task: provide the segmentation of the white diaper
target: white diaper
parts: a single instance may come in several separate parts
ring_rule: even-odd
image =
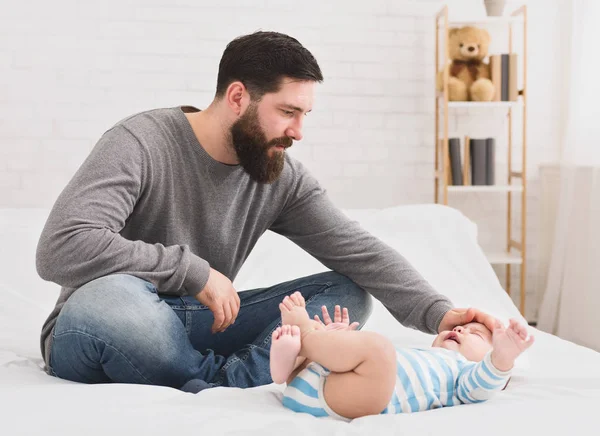
[[[330,371],[315,362],[311,362],[305,369],[301,371],[285,389],[283,395],[283,405],[292,410],[301,413],[307,413],[317,417],[331,417],[348,422],[352,420],[341,416],[334,412],[328,405],[325,400],[324,393],[324,386]]]

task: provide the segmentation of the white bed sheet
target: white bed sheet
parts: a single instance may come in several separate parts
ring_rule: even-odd
[[[28,434],[105,435],[109,432],[152,435],[169,433],[260,434],[414,434],[463,435],[467,432],[481,432],[487,435],[526,434],[586,434],[596,426],[593,411],[600,403],[600,354],[532,328],[537,342],[518,363],[508,389],[489,402],[405,415],[368,417],[355,420],[349,424],[287,411],[279,404],[283,385],[272,385],[251,389],[219,388],[192,395],[170,388],[125,384],[83,385],[50,377],[41,370],[42,361],[39,350],[39,331],[58,294],[58,286],[38,279],[34,264],[35,246],[48,210],[0,210],[0,235],[3,247],[0,253],[0,388],[0,434],[13,435]],[[520,313],[503,290],[476,242],[476,226],[453,208],[434,205],[419,205],[377,210],[354,210],[347,213],[408,258],[439,291],[449,296],[457,306],[476,306],[506,320]],[[268,232],[260,241],[233,284],[239,290],[250,289],[326,270],[322,265],[285,239]],[[399,346],[422,346],[431,344],[432,336],[404,328],[376,300],[373,313],[364,329],[383,332]]]

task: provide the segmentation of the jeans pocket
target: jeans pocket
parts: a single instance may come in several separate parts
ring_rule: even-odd
[[[187,310],[208,310],[209,308],[198,301],[195,297],[191,296],[182,296],[181,299]]]
[[[178,296],[167,295],[163,294],[158,294],[159,300],[163,301],[169,305],[172,309],[183,310],[187,309],[186,308],[186,304],[184,300],[180,297]]]

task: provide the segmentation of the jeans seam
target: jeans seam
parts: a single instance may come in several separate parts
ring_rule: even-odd
[[[122,352],[102,339],[88,333],[75,330],[68,330],[55,335],[54,338],[55,339],[58,337],[68,334],[74,334],[74,333],[78,334],[92,338],[101,342],[106,346],[112,349],[121,356],[122,356],[125,361],[131,366],[136,373],[149,384],[153,384],[152,381],[145,377],[133,364]]]
[[[54,343],[55,337],[55,331],[53,328],[52,335],[52,339],[50,342],[50,346],[48,350],[47,351],[48,355],[47,353],[48,358],[47,367],[49,374],[55,377],[58,377],[54,371],[52,367],[52,351]]]
[[[266,346],[274,331],[282,325],[282,321],[279,321],[279,322],[271,332],[267,335],[262,343],[263,347]]]
[[[186,310],[185,313],[185,329],[188,336],[188,338],[191,334],[192,326],[192,313],[191,315],[190,311]]]
[[[288,289],[283,289],[283,290],[275,294],[269,294],[269,298],[263,298],[244,305],[244,307],[264,302],[264,301],[269,300],[273,298],[281,296],[283,294],[290,292]],[[331,287],[332,283],[330,282],[326,282],[324,283],[321,282],[317,283],[313,283],[305,284],[299,287],[300,288],[308,286],[318,286]]]

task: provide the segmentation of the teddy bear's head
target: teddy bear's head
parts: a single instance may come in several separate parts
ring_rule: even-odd
[[[482,60],[487,56],[489,44],[491,39],[489,33],[484,29],[468,26],[458,28],[453,28],[449,30],[449,49],[450,59],[467,61],[472,60]]]

